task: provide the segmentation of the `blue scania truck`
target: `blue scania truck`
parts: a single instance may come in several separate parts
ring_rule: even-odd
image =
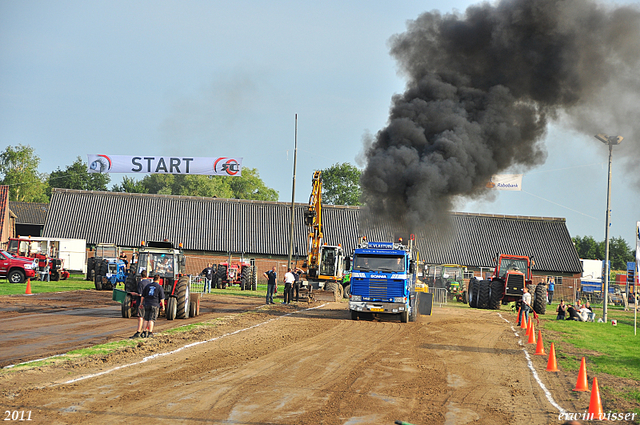
[[[414,248],[414,239],[410,239],[408,245],[404,245],[401,241],[396,243],[390,242],[368,242],[365,237],[360,239],[358,247],[354,250],[351,275],[350,297],[349,306],[352,320],[357,320],[361,317],[374,317],[378,315],[397,315],[403,323],[415,320],[418,314],[416,288],[417,278],[416,274],[418,258],[417,252]]]

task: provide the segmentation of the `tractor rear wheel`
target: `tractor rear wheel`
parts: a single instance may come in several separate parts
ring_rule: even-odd
[[[538,314],[545,314],[546,312],[547,301],[546,292],[546,285],[543,283],[539,283],[535,289],[535,299],[533,303],[533,307],[534,311]]]
[[[240,279],[240,284],[241,290],[250,290],[251,288],[251,275],[252,275],[250,266],[245,266],[247,267],[242,267]]]
[[[131,309],[132,301],[132,297],[130,294],[126,294],[125,298],[122,303],[121,308],[122,317],[125,318],[130,318],[132,315],[132,307]]]
[[[478,295],[477,307],[483,309],[489,308],[490,298],[490,280],[483,280],[479,282],[478,287],[477,295]]]
[[[252,265],[251,284],[251,290],[256,291],[257,289],[257,269],[255,265],[253,267]]]
[[[226,289],[227,273],[227,266],[223,265],[218,265],[216,273],[217,274],[218,284],[217,288],[220,289]]]
[[[468,287],[468,302],[469,306],[473,308],[477,308],[477,290],[478,280],[474,278],[471,278]]]
[[[167,320],[173,320],[176,318],[177,310],[177,301],[175,297],[171,296],[167,299],[166,309],[165,313]]]
[[[504,283],[501,279],[495,279],[490,283],[491,291],[490,300],[488,308],[496,310],[500,309],[501,304],[504,293],[505,288]]]
[[[94,256],[87,259],[87,268],[86,279],[87,281],[91,281],[93,278],[93,271],[95,260]]]
[[[96,290],[101,290],[103,289],[102,282],[102,276],[98,274],[95,275],[95,280],[94,282]]]
[[[189,317],[189,301],[190,297],[189,284],[189,279],[186,275],[179,278],[177,283],[175,292],[177,300],[177,307],[176,318],[181,319],[185,319]]]

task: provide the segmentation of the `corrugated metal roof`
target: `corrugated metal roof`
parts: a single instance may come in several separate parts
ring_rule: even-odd
[[[40,225],[44,225],[46,220],[49,204],[45,203],[17,202],[9,201],[9,209],[16,215],[16,224]]]
[[[113,243],[121,246],[136,247],[143,240],[169,240],[176,243],[182,242],[186,250],[288,256],[289,239],[290,203],[194,197],[53,189],[50,209],[44,229],[44,236],[86,239],[88,244]],[[581,273],[581,265],[567,229],[565,220],[561,218],[506,216],[463,213],[451,213],[449,226],[422,230],[416,239],[422,260],[432,264],[455,263],[473,267],[491,267],[497,253],[533,256],[535,260],[535,270],[568,273]],[[389,222],[375,225],[366,222],[363,208],[325,205],[323,209],[325,243],[333,245],[341,243],[349,254],[354,249],[360,236],[366,234],[370,240],[391,240],[401,232]],[[307,204],[295,204],[294,247],[298,248],[299,255],[306,255],[308,230],[303,223],[303,214]]]

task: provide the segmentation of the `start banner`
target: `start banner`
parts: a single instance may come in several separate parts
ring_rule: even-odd
[[[500,175],[493,175],[490,181],[486,185],[487,188],[498,190],[521,191],[522,189],[522,182],[523,174],[504,174]]]
[[[205,175],[228,176],[241,176],[242,158],[232,157],[188,157],[154,156],[149,155],[143,156],[108,155],[88,154],[88,172],[93,173],[134,173]]]

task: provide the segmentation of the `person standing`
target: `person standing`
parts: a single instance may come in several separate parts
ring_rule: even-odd
[[[142,303],[141,295],[148,284],[152,283],[152,280],[148,279],[146,270],[141,272],[141,279],[138,285],[137,292],[133,292],[130,294],[137,298],[138,320],[138,325],[136,333],[129,338],[136,338],[140,337],[143,327],[144,314],[145,312]]]
[[[212,263],[208,263],[201,273],[205,278],[205,291],[206,293],[210,293],[211,285],[213,274],[213,272]]]
[[[525,324],[528,322],[528,318],[529,312],[531,308],[531,295],[526,286],[523,289],[523,293],[521,307],[517,325],[521,325],[521,321],[524,315]]]
[[[293,285],[295,281],[295,277],[291,270],[291,268],[288,268],[287,273],[285,273],[284,280],[285,285],[284,288],[284,302],[281,304],[290,304],[291,302],[292,293]]]
[[[263,274],[268,281],[267,285],[266,304],[274,304],[273,297],[275,290],[277,280],[276,266],[273,266],[271,270],[268,271]]]
[[[549,278],[547,293],[548,293],[548,304],[551,304],[552,302],[555,286],[554,278],[552,277]]]
[[[143,331],[140,337],[147,338],[153,338],[153,328],[158,316],[160,305],[164,300],[164,292],[162,287],[159,283],[159,275],[155,274],[153,280],[154,281],[146,286],[142,294],[142,299],[145,311],[143,326]]]
[[[299,294],[301,282],[300,277],[303,272],[304,271],[299,268],[296,267],[294,271],[294,275],[295,279],[293,286],[292,293],[292,299],[295,294],[295,301],[298,302],[299,300]]]

